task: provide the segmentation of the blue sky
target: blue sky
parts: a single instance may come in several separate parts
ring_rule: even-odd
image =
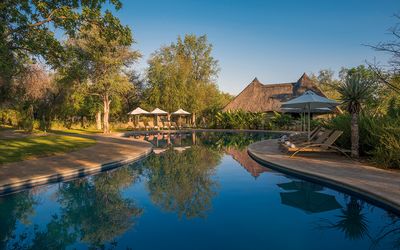
[[[115,13],[123,23],[131,27],[136,43],[133,47],[141,52],[143,56],[137,66],[143,72],[150,54],[162,46],[175,41],[178,35],[191,34],[201,35],[205,33],[214,47],[213,56],[218,60],[221,69],[217,83],[221,90],[237,95],[255,76],[263,83],[291,82],[297,80],[303,72],[309,73],[328,68],[337,71],[343,66],[348,67],[355,66],[375,59],[383,63],[387,61],[387,56],[362,45],[363,44],[374,44],[392,39],[387,30],[396,24],[397,20],[393,17],[393,13],[400,13],[400,0],[378,0],[372,1],[364,0],[331,1],[327,0],[315,1],[281,1],[197,0],[152,0],[132,1],[124,0],[122,9]]]

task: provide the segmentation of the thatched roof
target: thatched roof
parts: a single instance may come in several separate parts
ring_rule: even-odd
[[[326,97],[321,91],[305,73],[296,82],[273,84],[263,84],[256,78],[238,95],[229,103],[225,106],[224,111],[228,111],[241,110],[251,112],[269,112],[274,111],[281,112],[281,103],[285,102],[304,93],[307,90],[313,90],[316,94]]]
[[[253,177],[257,177],[261,174],[265,172],[269,172],[271,170],[265,167],[264,167],[252,159],[249,155],[247,151],[248,150],[238,150],[231,148],[225,150],[226,153],[232,156],[234,160],[235,160],[250,173]]]

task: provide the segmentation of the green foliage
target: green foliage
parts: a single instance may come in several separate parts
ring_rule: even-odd
[[[228,95],[220,92],[215,83],[219,69],[218,66],[218,61],[213,58],[211,54],[212,50],[212,45],[208,43],[206,36],[185,35],[184,39],[178,37],[177,42],[162,48],[154,53],[148,62],[149,66],[147,72],[148,84],[142,106],[150,108],[159,107],[171,112],[176,110],[182,108],[198,115],[202,113],[207,113],[216,108],[221,109],[229,100]]]
[[[49,65],[55,68],[61,66],[65,55],[65,51],[61,42],[56,36],[54,30],[59,31],[71,37],[75,35],[76,31],[89,24],[96,22],[108,28],[104,30],[104,36],[109,39],[122,31],[126,33],[127,27],[122,26],[117,18],[112,15],[110,11],[106,9],[103,14],[105,0],[84,1],[80,0],[48,1],[18,0],[5,0],[0,2],[0,14],[1,12],[0,24],[0,101],[13,97],[8,95],[13,77],[21,73],[29,62],[38,59],[43,60]],[[119,0],[113,0],[108,2],[118,9],[122,6]],[[124,42],[129,42],[130,36],[124,36]]]
[[[360,145],[360,152],[361,154],[369,157],[380,166],[392,168],[400,168],[400,121],[399,117],[392,117],[388,115],[379,117],[374,117],[363,112],[359,117]],[[325,126],[331,129],[340,130],[344,132],[342,136],[337,140],[337,144],[342,147],[349,149],[351,145],[350,137],[351,133],[350,129],[351,125],[351,118],[349,114],[345,114],[337,116],[326,123]]]
[[[340,82],[337,88],[338,93],[339,91],[341,102],[342,100],[346,109],[351,113],[359,113],[361,109],[363,104],[367,103],[370,99],[374,90],[375,81],[374,78],[365,73],[350,69],[344,81]]]
[[[290,127],[293,123],[293,118],[291,115],[278,113],[279,112],[274,112],[274,116],[271,119],[273,126],[274,129],[289,129]]]
[[[15,110],[7,108],[1,109],[0,107],[0,125],[4,125],[13,126],[11,127],[17,126],[18,123],[19,113]]]
[[[238,110],[239,111],[217,112],[214,118],[212,125],[213,128],[230,129],[267,129],[271,130],[278,129],[289,129],[293,123],[293,117],[287,114],[282,114],[275,112],[273,116],[269,116],[265,113],[259,112],[255,112],[255,113]]]
[[[252,113],[239,110],[239,111],[218,112],[215,116],[214,121],[213,127],[217,128],[228,129],[260,129],[264,128],[265,114],[263,113]]]

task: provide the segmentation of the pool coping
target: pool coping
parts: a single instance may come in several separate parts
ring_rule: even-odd
[[[181,133],[202,132],[225,132],[238,133],[243,132],[248,133],[246,132],[257,133],[265,133],[284,134],[288,134],[296,132],[294,131],[290,131],[268,130],[263,130],[241,129],[213,129],[193,128],[187,128],[189,129],[168,130],[134,130],[116,133],[120,136],[123,137],[127,137],[135,135],[151,134],[164,133],[172,133],[170,134],[177,133]]]
[[[276,141],[276,138],[267,140],[256,142],[248,146],[247,151],[248,153],[253,159],[271,169],[309,181],[324,185],[342,192],[359,197],[369,202],[392,212],[400,216],[400,203],[388,195],[383,195],[378,193],[373,190],[368,190],[362,187],[358,186],[343,179],[341,180],[337,178],[328,177],[322,173],[315,172],[311,172],[308,170],[301,169],[289,164],[278,163],[259,150],[257,150],[257,146],[267,141]],[[290,157],[283,153],[281,155],[287,158]]]
[[[143,149],[143,150],[132,157],[126,158],[119,160],[115,160],[98,164],[90,167],[84,166],[77,169],[70,170],[64,171],[61,173],[58,172],[24,179],[0,185],[0,197],[13,193],[18,192],[38,186],[61,182],[69,181],[74,179],[96,174],[123,166],[129,164],[139,161],[145,158],[153,152],[153,147],[151,143],[148,143],[149,147]]]

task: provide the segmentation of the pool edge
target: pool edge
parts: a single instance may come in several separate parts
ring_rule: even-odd
[[[279,164],[270,161],[259,155],[251,149],[251,146],[255,144],[260,143],[260,141],[249,145],[247,148],[247,151],[251,158],[263,165],[277,171],[303,179],[320,184],[339,191],[352,195],[357,196],[373,204],[383,208],[400,216],[400,204],[397,203],[383,196],[348,183],[332,179],[322,176],[317,173],[311,173],[303,171]]]

